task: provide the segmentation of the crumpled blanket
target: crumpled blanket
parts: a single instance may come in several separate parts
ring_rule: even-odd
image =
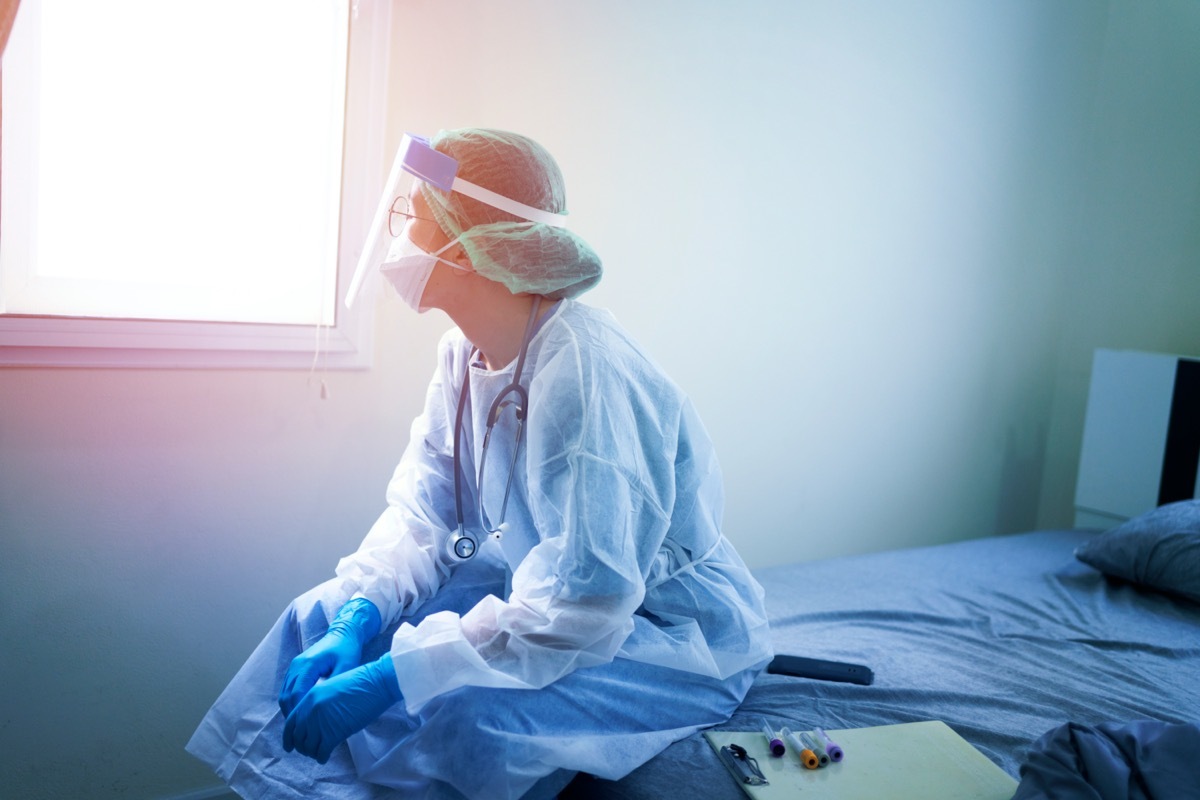
[[[1020,768],[1021,781],[1013,800],[1174,800],[1200,797],[1200,728],[1195,724],[1143,720],[1126,723],[1107,722],[1092,727],[1069,722],[1046,733],[1033,746]]]

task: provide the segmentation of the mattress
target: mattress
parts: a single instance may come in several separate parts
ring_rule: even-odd
[[[1089,725],[1147,719],[1188,723],[1200,715],[1200,605],[1108,578],[1074,558],[1074,550],[1094,534],[1082,531],[1040,531],[935,546],[771,567],[754,571],[764,588],[776,652],[861,663],[874,670],[875,682],[868,686],[762,674],[737,712],[720,730],[760,730],[763,717],[775,727],[839,729],[941,719],[1014,778],[1035,739],[1068,721]],[[619,782],[579,776],[562,796],[565,800],[683,797],[742,798],[741,791],[699,734],[676,743]]]

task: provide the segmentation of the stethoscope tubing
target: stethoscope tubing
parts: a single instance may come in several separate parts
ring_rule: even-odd
[[[517,359],[513,381],[499,392],[489,408],[477,477],[478,509],[481,527],[487,534],[498,538],[504,525],[518,453],[523,439],[524,426],[528,407],[528,390],[520,384],[529,345],[538,319],[541,297],[535,295]],[[505,404],[505,398],[515,393],[518,399],[516,404],[517,434],[511,458],[499,523],[495,529],[491,529],[484,517],[482,488],[484,467],[492,433]],[[453,439],[453,460],[457,530],[451,538],[451,551],[455,557],[464,560],[471,558],[478,551],[478,541],[466,530],[462,496],[462,468],[461,441],[466,403],[469,396],[470,364],[479,348],[475,348],[470,355],[465,371],[457,407]]]

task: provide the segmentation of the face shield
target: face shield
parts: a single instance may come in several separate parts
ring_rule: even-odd
[[[392,235],[403,222],[397,219],[395,210],[398,197],[408,197],[415,181],[424,182],[445,192],[456,192],[524,220],[553,228],[566,228],[566,216],[536,208],[489,190],[458,176],[459,162],[454,158],[433,148],[427,139],[406,133],[402,139],[368,231],[366,241],[345,298],[346,307],[351,307],[371,269],[376,268],[386,261]]]

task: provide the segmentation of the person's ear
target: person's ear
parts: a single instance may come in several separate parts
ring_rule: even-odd
[[[459,265],[464,269],[472,273],[475,271],[473,265],[461,243],[456,243],[442,254],[442,258]],[[460,272],[456,269],[455,272]]]

